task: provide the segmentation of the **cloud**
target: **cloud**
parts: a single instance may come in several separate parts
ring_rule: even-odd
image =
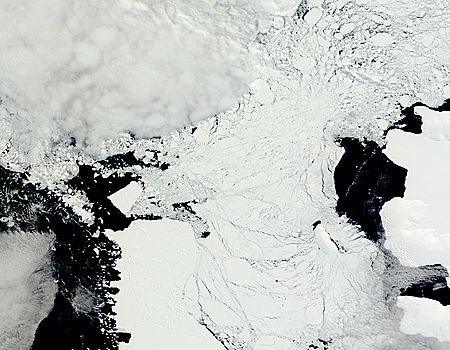
[[[18,143],[34,143],[60,136],[74,136],[80,143],[95,144],[120,132],[129,130],[141,136],[155,136],[209,116],[231,106],[246,89],[251,79],[251,64],[249,59],[248,46],[256,32],[257,18],[273,12],[287,11],[288,5],[267,0],[251,1],[169,0],[165,1],[101,0],[92,1],[54,0],[33,1],[25,0],[0,0],[0,43],[3,51],[0,57],[0,94],[4,103],[15,115],[9,120]]]

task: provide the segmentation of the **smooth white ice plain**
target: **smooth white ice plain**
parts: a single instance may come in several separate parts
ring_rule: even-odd
[[[450,187],[448,183],[450,176],[450,168],[447,163],[450,158],[450,112],[437,112],[424,107],[416,107],[415,111],[423,118],[423,133],[418,135],[397,130],[389,131],[385,153],[395,163],[408,169],[406,184],[406,190],[404,198],[394,198],[383,206],[381,215],[386,232],[386,241],[385,246],[393,252],[400,260],[402,264],[409,266],[417,266],[431,264],[441,264],[450,270],[450,214]],[[404,316],[401,323],[401,330],[407,334],[419,334],[430,337],[435,337],[443,341],[450,341],[450,309],[433,300],[410,297],[399,297],[398,305],[404,310]]]
[[[437,301],[425,298],[419,298],[407,296],[400,296],[398,299],[398,305],[403,309],[404,313],[400,328],[401,331],[407,334],[420,334],[427,337],[433,337],[437,338],[441,341],[450,341],[450,306],[443,306]]]
[[[423,133],[418,135],[397,130],[390,131],[387,140],[387,146],[384,152],[393,162],[408,169],[406,181],[406,190],[404,198],[395,198],[383,206],[381,213],[383,224],[386,230],[386,247],[392,250],[404,265],[411,266],[417,266],[429,264],[441,264],[450,270],[450,257],[448,253],[450,246],[450,222],[449,209],[450,187],[448,183],[450,176],[450,168],[447,163],[450,158],[450,112],[436,112],[424,107],[416,107],[415,111],[423,117]]]
[[[222,346],[189,312],[186,300],[191,298],[190,293],[195,292],[192,277],[195,273],[199,257],[193,230],[189,224],[167,219],[156,221],[135,221],[126,230],[115,232],[107,229],[107,235],[119,245],[122,251],[122,257],[116,266],[121,273],[121,279],[116,285],[120,290],[116,298],[117,323],[119,328],[132,334],[129,344],[121,343],[120,350],[146,350],[150,347],[165,350],[173,349],[222,350]],[[135,181],[113,195],[113,204],[125,213],[130,209],[141,193],[141,189]]]
[[[198,253],[192,229],[188,223],[165,219],[158,221],[134,221],[127,230],[116,232],[108,231],[107,235],[112,239],[117,242],[122,250],[122,257],[118,262],[117,267],[121,273],[121,281],[116,285],[120,290],[116,298],[117,323],[119,328],[132,334],[129,344],[122,343],[119,349],[144,350],[151,348],[166,350],[174,349],[223,350],[221,345],[189,312],[186,302],[191,292],[195,290],[195,285],[190,285],[190,279],[195,272],[198,258]]]

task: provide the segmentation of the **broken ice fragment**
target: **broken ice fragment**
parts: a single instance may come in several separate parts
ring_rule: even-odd
[[[108,197],[110,199],[114,206],[118,208],[122,213],[127,214],[131,209],[134,204],[141,194],[142,192],[142,188],[137,182],[133,181],[130,184],[118,191]]]
[[[260,79],[256,79],[250,86],[250,91],[254,96],[257,101],[262,104],[269,104],[273,102],[274,100],[274,96],[267,81]]]
[[[391,34],[387,33],[378,33],[372,37],[372,41],[375,46],[379,46],[382,47],[387,46],[393,43],[394,40]]]
[[[320,19],[322,15],[322,10],[318,9],[320,8],[314,7],[316,8],[313,8],[305,14],[304,19],[304,21],[310,25],[310,26],[314,26]]]

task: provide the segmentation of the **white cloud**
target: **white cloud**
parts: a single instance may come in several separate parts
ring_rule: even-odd
[[[53,279],[52,272],[49,266],[50,260],[49,250],[52,244],[53,236],[39,233],[17,231],[19,232],[1,233],[0,238],[0,263],[2,267],[2,277],[0,283],[0,304],[2,311],[0,318],[0,349],[28,349],[38,325],[48,314],[53,306],[53,302],[57,287]]]
[[[246,88],[251,78],[247,46],[255,36],[257,19],[273,13],[286,13],[294,8],[292,0],[275,2],[270,0],[252,1],[198,0],[152,1],[148,0],[86,1],[49,0],[37,1],[20,0],[12,1],[0,0],[0,41],[2,52],[0,59],[0,95],[7,107],[17,115],[11,120],[12,126],[19,133],[17,143],[21,144],[31,135],[38,141],[47,139],[58,130],[58,134],[71,134],[81,141],[92,144],[125,130],[132,130],[139,135],[154,136],[209,116],[231,106]]]

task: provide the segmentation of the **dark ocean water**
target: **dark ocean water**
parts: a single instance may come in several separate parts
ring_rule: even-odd
[[[39,324],[31,349],[83,350],[88,349],[118,349],[119,342],[128,342],[132,334],[118,332],[114,316],[114,298],[119,289],[111,287],[111,282],[120,280],[120,274],[114,266],[121,255],[120,248],[104,234],[104,229],[123,230],[136,218],[126,216],[115,207],[107,197],[130,183],[139,179],[131,172],[120,173],[116,171],[132,165],[157,167],[162,171],[168,168],[169,164],[159,162],[155,152],[155,159],[145,165],[130,152],[112,156],[92,166],[79,164],[79,174],[66,183],[67,187],[82,194],[90,201],[95,219],[93,224],[86,224],[64,203],[59,195],[30,183],[26,174],[16,172],[0,167],[0,217],[9,219],[0,221],[0,234],[7,234],[15,230],[27,232],[54,233],[55,239],[50,259],[58,289],[51,312]],[[380,215],[383,204],[394,197],[403,197],[407,170],[393,163],[382,151],[381,146],[366,140],[345,138],[337,141],[346,150],[335,170],[335,183],[338,200],[336,210],[341,215],[345,215],[351,223],[358,225],[366,237],[378,245],[383,245],[384,231]],[[421,277],[409,280],[408,284],[398,289],[398,294],[429,298],[440,301],[444,306],[450,304],[450,291],[444,278],[449,274],[441,265],[419,267],[416,275]],[[413,106],[403,110],[404,118],[390,127],[413,133],[421,133],[421,117],[415,114]],[[194,213],[188,203],[173,203],[174,208]],[[449,101],[434,110],[449,109]],[[103,177],[102,170],[108,170],[109,176]],[[147,219],[160,219],[150,215]]]
[[[0,234],[7,234],[15,231],[47,233],[52,232],[56,238],[51,253],[51,263],[58,290],[52,311],[38,326],[31,349],[118,349],[118,341],[129,339],[129,335],[117,332],[112,308],[114,304],[113,296],[118,291],[110,286],[110,282],[119,280],[119,273],[115,268],[115,262],[120,256],[120,249],[101,232],[106,227],[118,227],[128,224],[121,216],[115,216],[114,222],[107,221],[103,224],[102,215],[97,215],[98,220],[92,225],[84,224],[77,215],[63,203],[59,196],[45,189],[39,188],[28,181],[26,175],[0,167],[0,216],[9,219],[0,221]],[[100,211],[105,209],[108,192],[98,191],[96,204]],[[128,179],[113,179],[107,180],[112,190],[125,184]],[[97,182],[102,189],[101,180]]]

